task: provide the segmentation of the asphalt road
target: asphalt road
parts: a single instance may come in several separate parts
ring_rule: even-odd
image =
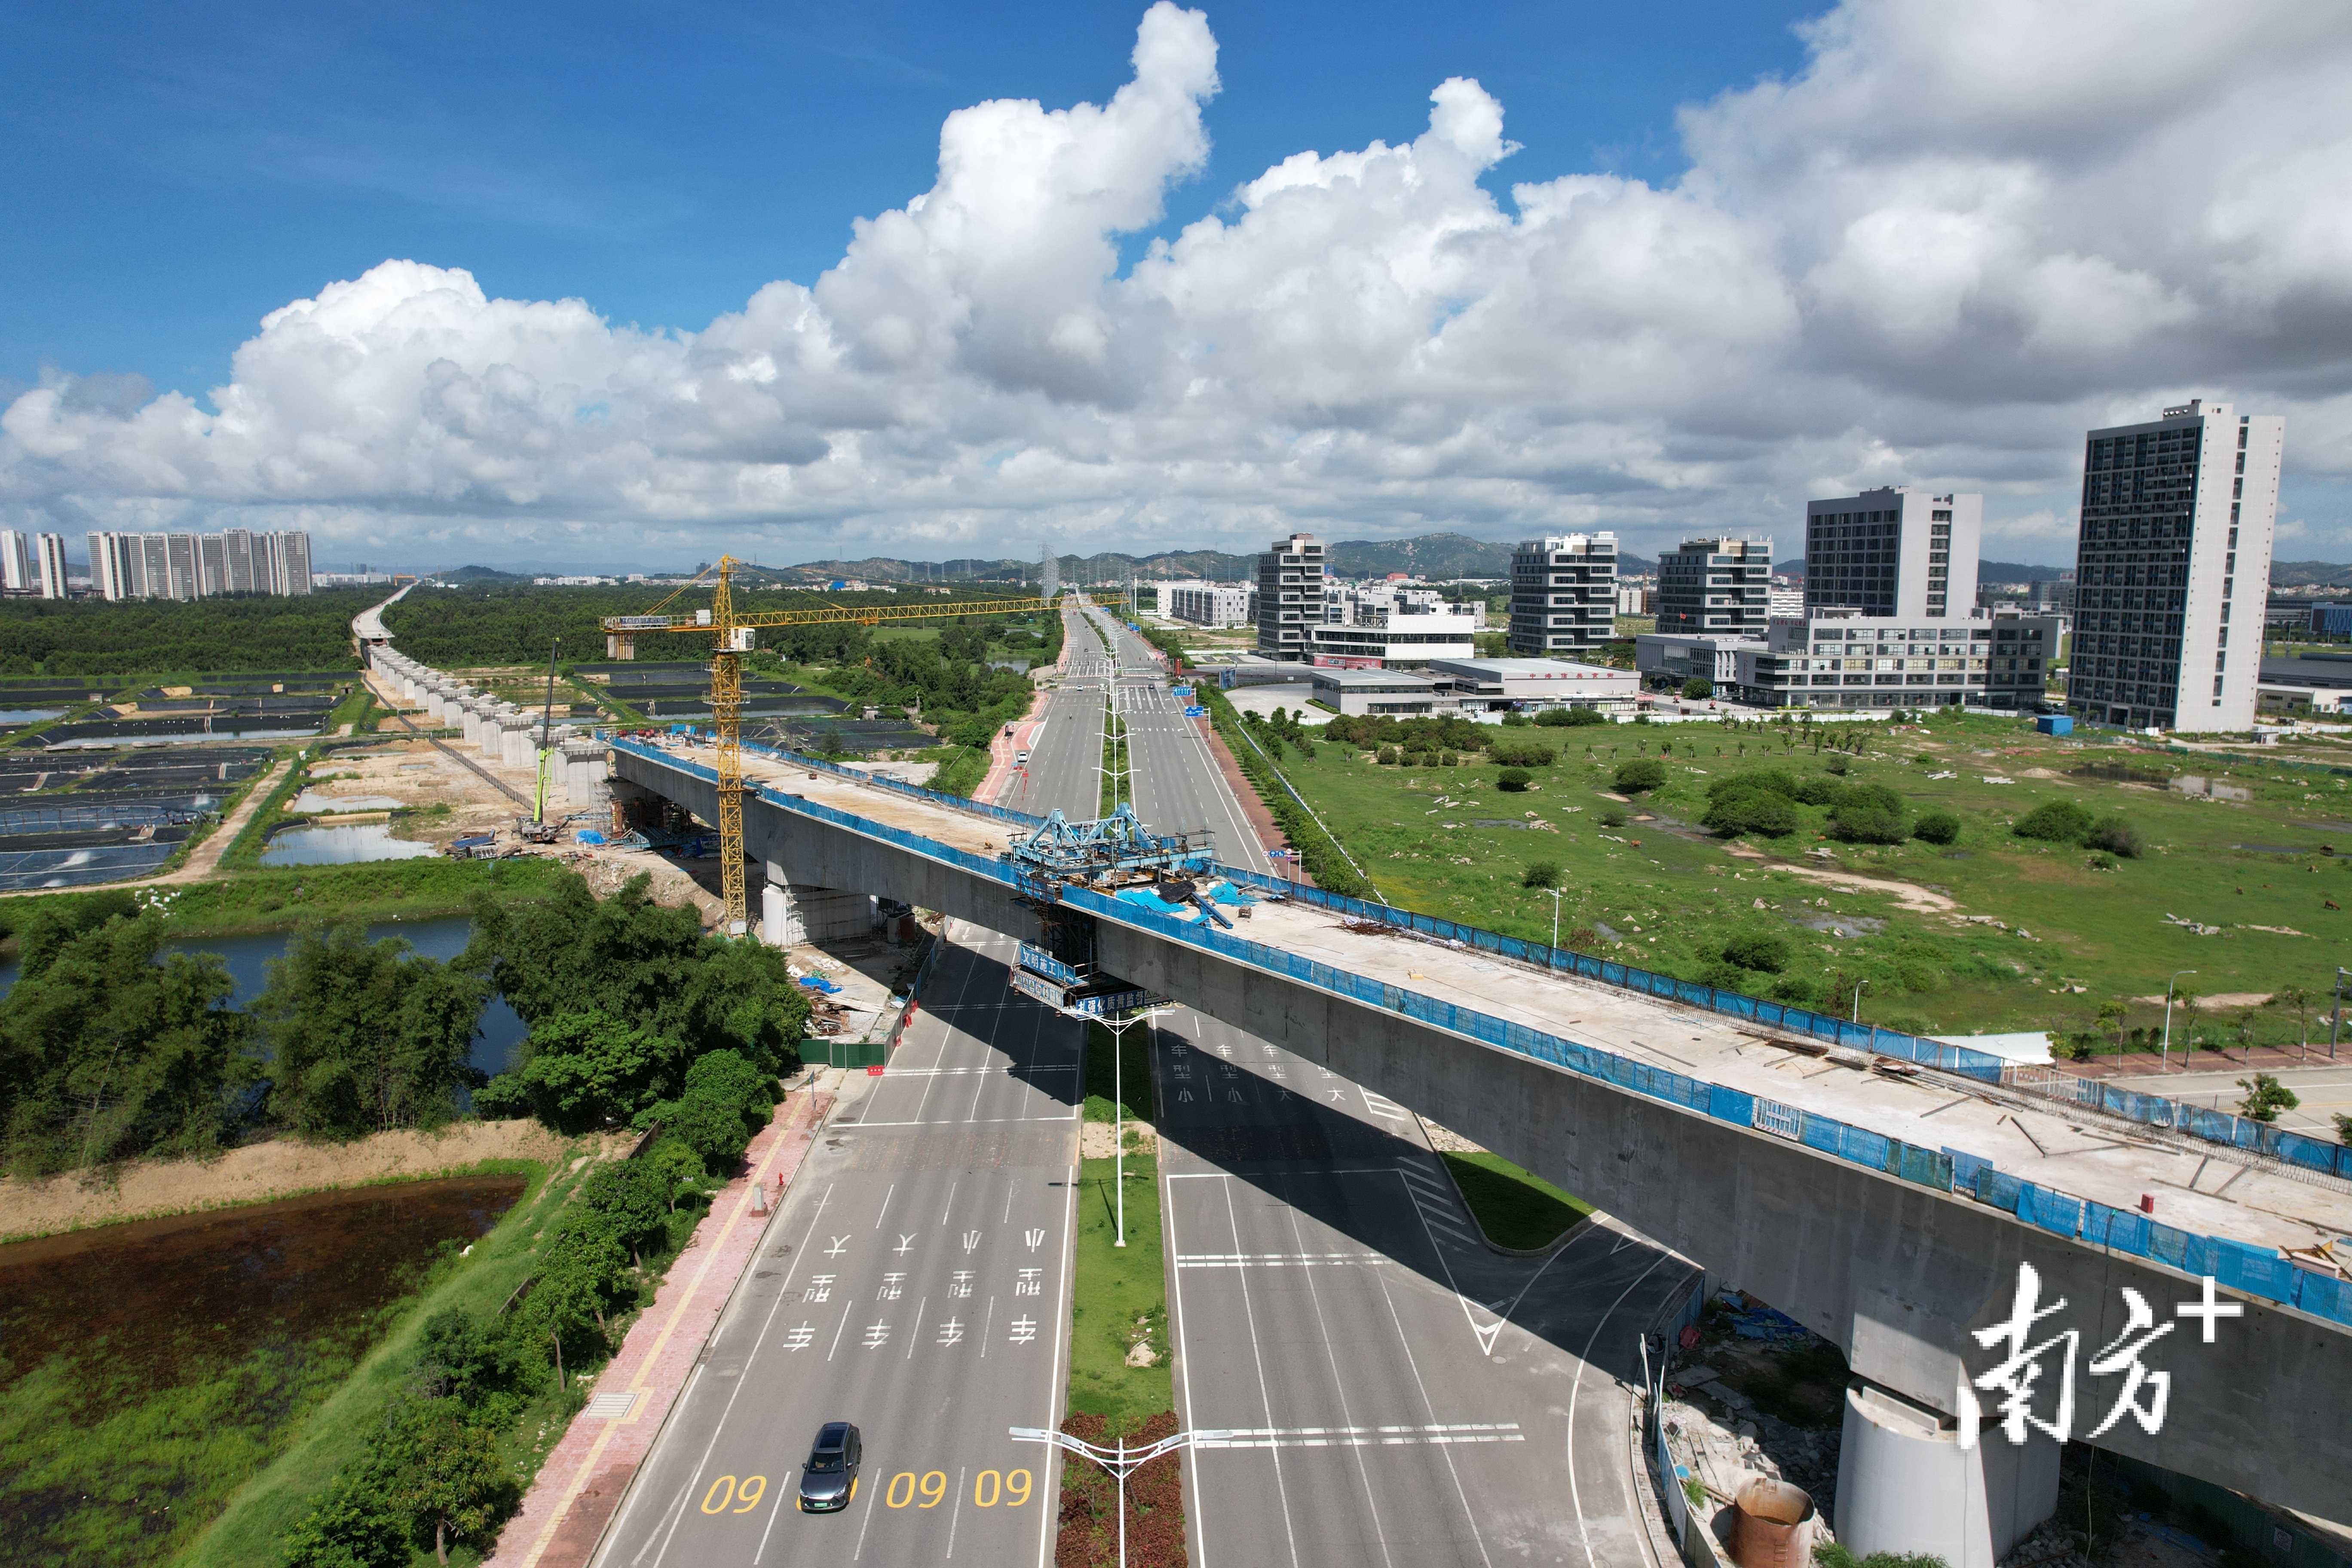
[[[1064,611],[1066,643],[1070,654],[1061,684],[1049,697],[1042,727],[1031,742],[1031,757],[1024,769],[1015,772],[995,798],[996,803],[1043,816],[1058,808],[1072,821],[1089,821],[1098,816],[1105,694],[1108,680],[1108,657],[1097,632],[1077,611]]]
[[[604,1568],[667,1568],[963,1563],[1042,1567],[1051,1560],[1056,1466],[1041,1447],[1008,1441],[1007,1426],[1057,1425],[1066,1369],[1080,1038],[1076,1026],[1007,989],[1008,940],[960,927],[886,1076],[858,1079],[800,1173],[595,1561]],[[861,1426],[866,1459],[856,1496],[842,1514],[802,1515],[793,1503],[800,1466],[821,1423],[844,1418]]]
[[[1635,1376],[1637,1332],[1689,1270],[1646,1241],[1597,1222],[1544,1258],[1504,1256],[1483,1243],[1420,1122],[1409,1110],[1269,1043],[1187,1010],[1170,1014],[1154,1037],[1169,1288],[1180,1413],[1186,1426],[1234,1434],[1188,1458],[1187,1511],[1194,1568],[1568,1563],[1591,1568],[1662,1568],[1641,1521],[1629,1456],[1626,1396],[1616,1378]],[[1258,847],[1212,756],[1156,671],[1146,690],[1120,682],[1136,752],[1138,814],[1159,829],[1210,827],[1224,859]],[[1123,668],[1149,668],[1139,639],[1118,629]]]

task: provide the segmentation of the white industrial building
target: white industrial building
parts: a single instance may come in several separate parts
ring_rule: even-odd
[[[1454,711],[1456,700],[1444,682],[1413,671],[1318,667],[1311,674],[1311,700],[1347,716],[1424,717]]]
[[[1312,628],[1312,660],[1317,664],[1357,668],[1411,668],[1426,667],[1433,658],[1467,658],[1475,652],[1475,637],[1483,622],[1483,610],[1451,605],[1434,589],[1381,584],[1363,586],[1326,582],[1323,621]]]
[[[1265,658],[1303,662],[1313,658],[1313,630],[1323,619],[1325,546],[1315,535],[1301,532],[1276,542],[1258,559],[1256,651]]]
[[[1639,683],[1658,688],[1679,688],[1693,678],[1707,679],[1727,695],[1738,678],[1738,655],[1760,652],[1768,647],[1760,637],[1741,633],[1654,633],[1638,634],[1635,639],[1635,675]]]
[[[2147,423],[2088,432],[2075,580],[2068,707],[2083,721],[2197,731],[2248,731],[2256,714],[2263,632],[2283,454],[2284,418],[2237,415],[2231,405],[2190,401]],[[2234,651],[2230,639],[2241,584],[2247,589]]]
[[[1732,648],[1730,679],[1717,679],[1717,691],[1747,705],[1771,708],[1916,709],[1963,705],[2032,711],[2041,701],[2050,665],[2057,656],[2062,624],[2054,616],[2015,616],[1966,620],[1865,616],[1837,611],[1819,611],[1811,618],[1773,622],[1766,641]]]
[[[1632,710],[1636,705],[1640,682],[1637,672],[1564,660],[1526,658],[1446,658],[1431,661],[1429,675],[1450,682],[1454,701],[1463,712],[1536,711],[1557,708],[1593,708],[1607,711]]]
[[[1195,581],[1164,583],[1157,588],[1162,615],[1211,629],[1253,625],[1256,621],[1257,591],[1247,584],[1231,584]]]

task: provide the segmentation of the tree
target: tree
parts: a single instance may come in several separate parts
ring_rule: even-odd
[[[1762,789],[1728,792],[1713,799],[1701,819],[1704,826],[1728,837],[1749,833],[1776,838],[1793,831],[1797,825],[1796,814],[1787,798]]]
[[[2308,1057],[2310,1006],[2315,994],[2307,988],[2299,984],[2291,984],[2278,988],[2264,1005],[2286,1006],[2297,1019],[2303,1057]]]
[[[1840,805],[1830,816],[1828,827],[1832,836],[1848,842],[1885,845],[1901,844],[1910,836],[1909,828],[1900,815],[1872,805],[1858,802]]]
[[[1523,768],[1504,768],[1497,776],[1497,786],[1501,791],[1517,793],[1526,791],[1532,781],[1532,775]]]
[[[479,979],[429,958],[410,957],[409,944],[391,937],[370,944],[358,924],[301,931],[280,959],[268,965],[268,983],[253,1008],[271,1051],[269,1108],[280,1121],[300,1131],[344,1139],[397,1127],[440,1125],[459,1114],[458,1091],[480,1081],[468,1063],[478,1017],[488,989]]]
[[[1745,969],[1778,974],[1785,968],[1789,958],[1789,945],[1785,939],[1777,934],[1749,932],[1734,936],[1723,947],[1725,961]]]
[[[2143,841],[2137,830],[2122,817],[2108,817],[2091,826],[2084,836],[2084,842],[2090,847],[2128,858],[2137,858],[2143,852]]]
[[[675,1214],[677,1197],[688,1192],[700,1192],[707,1173],[705,1160],[693,1147],[676,1136],[665,1136],[639,1159],[664,1182],[665,1197],[670,1212]]]
[[[338,1473],[310,1509],[281,1537],[286,1568],[405,1568],[411,1560],[410,1521],[388,1495],[383,1479],[373,1466],[358,1466]]]
[[[1523,873],[1522,887],[1529,889],[1550,889],[1558,887],[1560,870],[1558,863],[1548,861],[1538,861],[1528,864]]]
[[[223,961],[215,956],[175,954],[158,962],[164,933],[160,916],[114,917],[78,932],[68,923],[61,941],[47,939],[0,1006],[0,1104],[13,1159],[32,1171],[94,1165],[141,1153],[201,1154],[215,1148],[233,1113],[233,1098],[255,1069],[247,1019],[222,1005],[235,990]]]
[[[1652,759],[1635,758],[1619,765],[1614,773],[1613,782],[1617,792],[1630,795],[1657,788],[1664,784],[1666,776],[1663,764]]]
[[[577,1132],[625,1123],[650,1099],[673,1091],[681,1080],[688,1052],[684,1044],[597,1011],[559,1014],[532,1027],[516,1068],[494,1080],[476,1104],[486,1112],[530,1113],[560,1131]]]
[[[1685,681],[1680,689],[1680,694],[1685,700],[1700,700],[1712,699],[1715,689],[1714,683],[1710,679],[1704,677],[1692,677]]]
[[[2081,843],[2091,830],[2095,821],[2090,813],[2074,803],[2063,800],[2047,802],[2030,812],[2014,825],[2011,830],[2014,836],[2023,838],[2049,842]]]
[[[395,1413],[384,1448],[389,1501],[414,1520],[420,1531],[429,1526],[437,1560],[446,1564],[450,1539],[478,1536],[502,1511],[513,1488],[498,1452],[495,1432],[471,1422],[463,1406],[451,1400],[426,1400],[413,1403]]]
[[[657,1104],[640,1115],[645,1125],[657,1124],[700,1154],[709,1171],[720,1173],[740,1157],[756,1125],[774,1105],[774,1081],[734,1051],[713,1051],[696,1060],[687,1071],[683,1089],[677,1099]]]
[[[611,1219],[622,1242],[629,1248],[633,1264],[642,1268],[644,1243],[666,1230],[664,1216],[668,1212],[667,1182],[646,1160],[638,1159],[605,1164],[591,1173],[580,1189],[579,1201]]]
[[[1952,813],[1942,811],[1929,811],[1922,814],[1913,824],[1912,836],[1919,840],[1941,846],[1948,846],[1957,841],[1962,827],[1961,820]]]
[[[2299,1097],[2279,1082],[2273,1075],[2257,1072],[2251,1078],[2237,1080],[2237,1086],[2247,1091],[2239,1103],[2240,1113],[2251,1120],[2267,1123],[2274,1122],[2282,1110],[2296,1109],[2300,1104]]]
[[[2096,1012],[2096,1024],[2099,1028],[2114,1030],[2119,1055],[2123,1047],[2122,1028],[2127,1009],[2121,1000],[2110,1000],[2101,1004]]]

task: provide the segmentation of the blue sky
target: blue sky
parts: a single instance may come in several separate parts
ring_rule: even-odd
[[[309,527],[324,559],[670,565],[729,550],[764,560],[1109,548],[1256,547],[1296,528],[1351,539],[1455,530],[1495,540],[1609,528],[1641,553],[1706,531],[1793,536],[1805,500],[1888,483],[1984,492],[1990,559],[2071,559],[2083,432],[2197,395],[2289,418],[2279,557],[2352,560],[2352,30],[2308,0],[1822,1],[1816,5],[1082,5],[646,6],[167,7],[95,3],[15,10],[0,68],[0,527]]]
[[[492,295],[582,299],[616,321],[697,328],[777,277],[809,282],[840,258],[853,218],[896,206],[931,184],[943,116],[981,99],[1097,100],[1124,75],[1137,11],[1118,5],[415,5],[394,8],[247,4],[213,8],[98,3],[16,9],[0,67],[0,120],[10,144],[0,258],[0,376],[28,384],[46,362],[77,373],[138,373],[160,387],[201,393],[227,376],[229,354],[268,311],[392,257],[470,268]],[[1430,88],[1446,76],[1474,76],[1507,102],[1520,153],[1497,169],[1492,185],[1594,168],[1671,179],[1685,163],[1674,130],[1676,105],[1799,65],[1798,8],[1770,4],[1216,6],[1223,89],[1213,105],[1210,167],[1171,195],[1164,230],[1212,208],[1237,184],[1299,149],[1332,150],[1417,134]]]

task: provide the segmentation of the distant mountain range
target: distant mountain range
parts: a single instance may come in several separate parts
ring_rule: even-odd
[[[1340,541],[1326,547],[1327,568],[1338,576],[1364,577],[1398,573],[1437,580],[1507,577],[1513,546],[1448,531],[1397,541]],[[1118,552],[1061,555],[1058,567],[1064,583],[1123,583],[1131,570],[1140,583],[1181,577],[1238,583],[1255,576],[1257,556],[1213,551],[1167,551],[1139,557]],[[1035,579],[1039,563],[1028,560],[961,558],[934,563],[871,556],[861,560],[831,560],[760,570],[785,580],[948,581],[958,578]],[[1629,574],[1654,571],[1654,560],[1622,553],[1619,570]]]

